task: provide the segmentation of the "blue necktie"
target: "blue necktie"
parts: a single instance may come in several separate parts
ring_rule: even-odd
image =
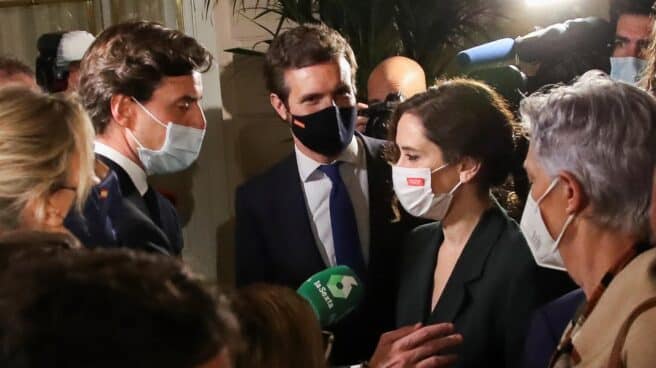
[[[362,278],[365,276],[366,268],[362,252],[354,209],[346,187],[339,172],[339,161],[330,165],[323,165],[318,168],[329,177],[332,183],[330,195],[330,217],[337,265],[345,265],[350,267]]]

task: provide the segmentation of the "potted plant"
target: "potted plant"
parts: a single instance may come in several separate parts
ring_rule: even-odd
[[[401,55],[409,57],[419,62],[425,70],[430,80],[444,74],[456,51],[483,39],[487,39],[487,31],[498,17],[498,0],[250,0],[232,0],[235,16],[246,17],[246,13],[255,15],[247,18],[266,30],[272,38],[284,30],[284,25],[289,22],[299,24],[322,22],[338,31],[347,38],[355,53],[360,69],[357,82],[359,91],[365,91],[367,78],[372,68],[385,58],[394,55]],[[266,27],[259,20],[266,15],[274,15],[277,19],[276,26],[272,28]],[[259,56],[262,52],[251,49],[235,48],[226,51]],[[205,0],[207,11],[218,0]],[[261,42],[271,42],[269,38]]]

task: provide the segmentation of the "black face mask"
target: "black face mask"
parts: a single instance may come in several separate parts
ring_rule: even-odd
[[[302,116],[291,115],[294,120],[291,125],[293,134],[307,147],[315,152],[325,156],[335,156],[344,150],[352,140],[354,134],[355,124],[357,117],[357,107],[339,108],[335,106],[331,106],[314,113]]]

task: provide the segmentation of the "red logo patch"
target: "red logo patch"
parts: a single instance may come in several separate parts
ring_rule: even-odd
[[[423,187],[425,184],[425,179],[423,178],[407,178],[407,184],[410,186],[414,186]]]

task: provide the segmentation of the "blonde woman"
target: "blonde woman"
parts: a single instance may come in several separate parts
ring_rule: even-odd
[[[52,232],[65,232],[63,220],[73,205],[80,206],[93,184],[93,128],[86,113],[79,104],[63,96],[51,96],[22,87],[5,87],[0,90],[0,234],[15,230],[38,230]]]

